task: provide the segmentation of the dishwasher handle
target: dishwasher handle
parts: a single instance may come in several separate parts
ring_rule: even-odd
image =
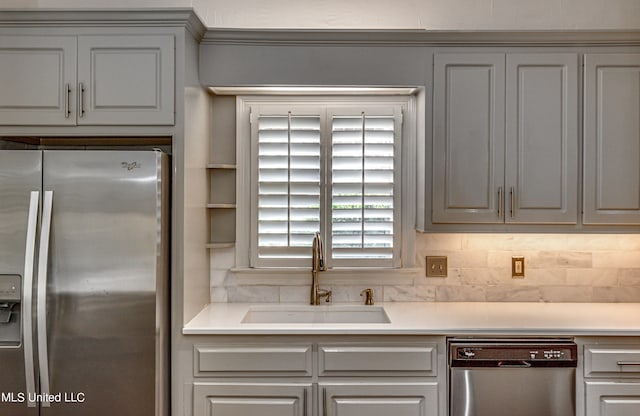
[[[510,360],[512,361],[500,361],[497,363],[497,367],[502,368],[529,368],[533,366],[530,362],[517,360],[516,361]]]

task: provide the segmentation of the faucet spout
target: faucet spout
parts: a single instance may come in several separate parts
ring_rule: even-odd
[[[312,269],[311,271],[312,277],[310,299],[310,305],[319,305],[320,301],[320,298],[324,297],[326,302],[331,302],[332,294],[331,290],[324,290],[319,288],[319,272],[326,271],[325,255],[324,244],[322,239],[320,233],[316,233],[312,245]]]

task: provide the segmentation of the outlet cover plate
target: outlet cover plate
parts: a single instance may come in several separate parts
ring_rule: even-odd
[[[426,256],[426,277],[447,277],[448,268],[447,263],[447,256]]]
[[[512,259],[512,278],[517,278],[521,279],[525,277],[525,258],[522,256],[513,256]]]

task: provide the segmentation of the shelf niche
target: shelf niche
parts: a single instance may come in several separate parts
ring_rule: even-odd
[[[209,212],[210,234],[210,242],[205,246],[212,249],[231,247],[235,245],[236,221],[236,148],[235,144],[236,138],[235,124],[236,112],[236,101],[235,96],[226,96],[212,95],[212,133],[209,158],[210,162],[207,166],[209,181],[209,195],[207,207]]]

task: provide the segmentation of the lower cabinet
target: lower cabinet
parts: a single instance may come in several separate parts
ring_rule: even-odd
[[[586,381],[586,416],[635,416],[640,415],[640,380],[635,381]]]
[[[412,383],[363,381],[333,383],[319,383],[319,389],[321,393],[321,416],[438,416],[438,386],[436,382],[418,382]]]
[[[241,337],[221,337],[210,342],[196,343],[193,347],[193,416],[444,416],[446,412],[446,393],[443,389],[446,380],[445,337],[390,337],[386,340],[370,337],[277,337],[255,337],[250,341]]]
[[[583,373],[584,381],[584,416],[635,416],[640,415],[640,338],[620,338],[614,339],[600,338],[587,340],[584,346]]]
[[[195,382],[194,387],[194,415],[201,416],[307,416],[313,415],[311,406],[312,388],[311,384],[299,383],[262,383],[240,382]]]
[[[364,379],[360,381],[317,383],[318,399],[317,407],[312,401],[314,385],[306,383],[248,382],[243,381],[223,382],[195,382],[193,391],[195,416],[314,416],[313,408],[319,409],[318,416],[438,416],[438,384],[434,382],[380,382]]]

